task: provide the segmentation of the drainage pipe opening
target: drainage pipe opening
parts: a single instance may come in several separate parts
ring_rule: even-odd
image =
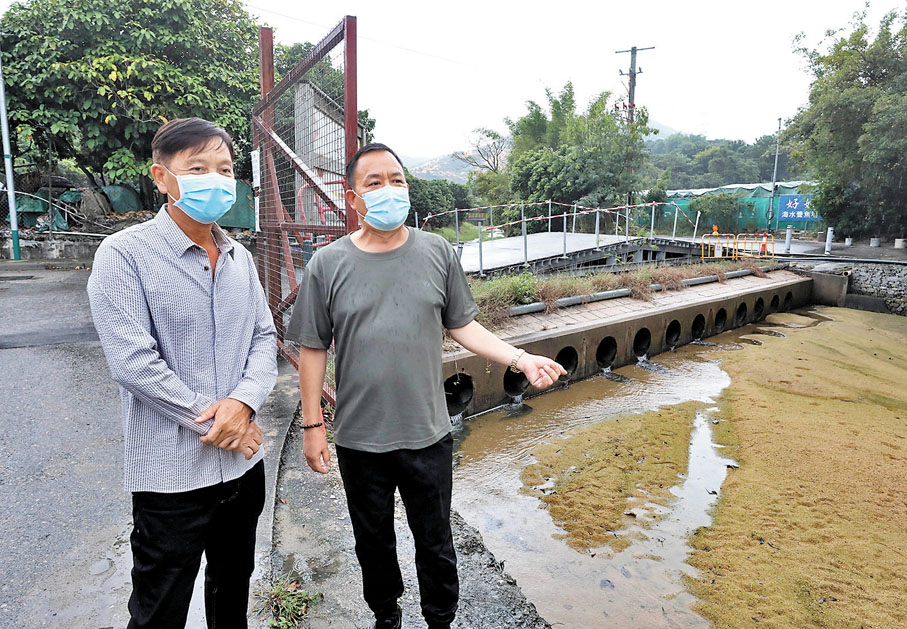
[[[714,328],[716,334],[723,332],[727,323],[727,314],[725,308],[720,308],[715,315]]]
[[[740,303],[736,311],[735,320],[735,327],[743,326],[746,322],[748,309],[746,303]]]
[[[526,376],[522,373],[516,373],[507,368],[503,380],[503,387],[506,394],[511,397],[519,397],[529,388],[529,382]]]
[[[681,324],[677,319],[671,321],[666,330],[665,337],[665,345],[670,348],[676,347],[680,339],[681,333]]]
[[[792,294],[790,291],[785,294],[783,305],[783,310],[786,311],[790,310],[792,305]]]
[[[759,297],[755,303],[753,316],[755,321],[761,321],[763,318],[765,313],[764,302],[763,298]]]
[[[646,328],[641,328],[635,335],[633,343],[633,350],[635,355],[639,358],[647,355],[651,344],[651,332]]]
[[[702,314],[698,314],[694,319],[691,328],[693,340],[701,340],[705,334],[705,318]]]
[[[779,308],[780,302],[779,297],[778,295],[774,295],[770,303],[770,312],[777,312]]]
[[[573,347],[567,346],[560,350],[555,357],[555,361],[562,366],[567,372],[566,376],[561,376],[560,380],[568,380],[575,374],[578,364],[578,353]]]
[[[474,397],[474,387],[472,377],[464,373],[460,373],[452,376],[445,380],[444,385],[445,397],[449,416],[453,417],[464,412]]]
[[[599,368],[606,369],[611,367],[616,357],[617,351],[617,343],[613,336],[606,337],[600,342],[596,351],[596,361]]]

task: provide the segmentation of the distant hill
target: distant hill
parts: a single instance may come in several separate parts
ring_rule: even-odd
[[[408,168],[409,172],[420,178],[429,180],[436,179],[444,179],[456,183],[465,184],[467,181],[468,174],[473,168],[467,164],[451,157],[450,154],[446,154],[423,162],[423,163]]]

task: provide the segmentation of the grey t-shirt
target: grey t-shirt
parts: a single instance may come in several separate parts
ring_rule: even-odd
[[[442,438],[450,429],[442,383],[442,326],[452,330],[469,324],[479,312],[452,246],[440,236],[409,228],[409,237],[401,247],[385,253],[369,253],[358,249],[347,235],[313,255],[302,276],[298,296],[285,337],[307,347],[326,350],[334,340],[335,358],[336,405],[334,421],[334,442],[344,447],[371,452],[425,448]]]

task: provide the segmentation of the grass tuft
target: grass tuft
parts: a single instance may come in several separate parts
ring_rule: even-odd
[[[304,590],[300,589],[301,581],[286,575],[271,580],[269,584],[255,593],[258,603],[256,610],[260,615],[268,617],[267,626],[276,629],[298,629],[302,621],[306,619],[312,607],[323,599],[323,593],[311,594]]]

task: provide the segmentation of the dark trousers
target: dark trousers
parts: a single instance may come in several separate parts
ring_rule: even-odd
[[[364,599],[378,618],[392,614],[397,600],[403,593],[404,587],[397,559],[394,525],[394,491],[399,488],[415,543],[415,560],[420,591],[422,612],[429,625],[443,625],[452,621],[456,612],[459,589],[455,554],[450,523],[452,479],[452,438],[449,434],[438,442],[426,448],[415,450],[397,450],[384,453],[371,453],[337,446],[337,458],[346,494],[356,543],[355,548],[362,572]]]
[[[208,629],[246,628],[250,578],[254,567],[254,552],[257,521],[264,505],[264,467],[261,461],[240,478],[212,486],[179,493],[133,492],[134,529],[130,539],[134,562],[132,573],[133,590],[128,606],[131,616],[128,629],[152,628],[175,629],[185,627],[194,584],[203,551],[207,560],[205,575],[205,606]]]

